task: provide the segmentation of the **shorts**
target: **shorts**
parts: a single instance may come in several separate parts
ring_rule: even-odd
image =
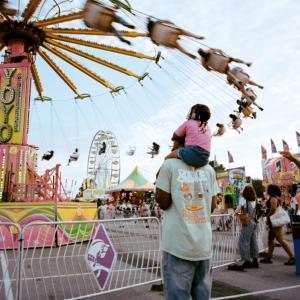
[[[179,158],[184,162],[187,164],[196,168],[199,168],[204,166],[208,164],[209,160],[210,152],[202,148],[197,146],[193,146],[189,145],[181,148],[179,148],[178,153]]]

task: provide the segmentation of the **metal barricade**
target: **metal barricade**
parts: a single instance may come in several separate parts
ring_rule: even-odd
[[[237,249],[237,240],[238,236],[236,231],[237,227],[235,218],[230,214],[220,214],[218,215],[211,215],[211,220],[213,232],[212,236],[213,242],[212,241],[213,247],[212,265],[214,269],[215,268],[223,266],[231,263],[236,260],[238,256]]]
[[[211,220],[213,232],[213,255],[212,262],[213,268],[218,268],[236,261],[236,260],[240,259],[239,249],[238,247],[239,237],[241,229],[241,224],[238,217],[234,215],[230,214],[220,214],[218,215],[212,215]],[[257,224],[256,235],[257,233],[257,240],[259,252],[265,251],[267,247],[267,229],[265,221],[265,218],[260,218]]]
[[[28,225],[23,228],[20,241],[21,271],[21,276],[18,299],[81,299],[145,284],[161,281],[160,267],[161,263],[160,247],[161,233],[159,220],[155,218],[138,218],[140,219],[97,220],[93,221],[59,222],[50,223],[46,222],[34,223]],[[111,244],[116,253],[115,261],[111,268],[109,278],[101,291],[92,270],[91,270],[86,262],[87,251],[92,245],[95,236],[99,230],[100,226],[104,227]],[[70,243],[64,244],[59,241],[58,237]],[[49,247],[46,245],[54,245]]]
[[[18,246],[19,236],[21,232],[20,227],[16,224],[8,222],[1,222],[0,225],[0,282],[0,299],[12,300],[16,298],[18,283],[17,285],[19,270],[19,255]]]

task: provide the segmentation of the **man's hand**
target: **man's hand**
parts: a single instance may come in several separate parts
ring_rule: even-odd
[[[279,154],[283,156],[285,158],[286,158],[291,161],[294,157],[293,156],[289,151],[280,151]]]
[[[300,160],[299,160],[288,151],[280,151],[279,154],[283,156],[285,158],[292,162],[294,162],[299,169],[300,169]]]
[[[171,194],[164,191],[158,188],[156,188],[156,192],[155,197],[156,201],[160,206],[161,209],[165,210],[169,208],[171,206],[172,202]]]

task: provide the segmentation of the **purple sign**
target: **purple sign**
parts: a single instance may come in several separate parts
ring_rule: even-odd
[[[85,256],[87,264],[94,274],[99,286],[101,290],[103,290],[109,278],[110,273],[114,265],[115,260],[116,256],[116,252],[111,242],[103,224],[99,224],[98,228],[90,245],[86,252]]]

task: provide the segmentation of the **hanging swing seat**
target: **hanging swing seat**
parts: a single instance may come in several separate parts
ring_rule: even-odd
[[[158,45],[162,45],[169,48],[176,48],[177,46],[177,41],[179,37],[179,32],[178,28],[174,27],[173,24],[165,21],[156,21],[158,22],[154,22],[152,29],[150,33],[150,37],[153,42]]]
[[[86,3],[83,11],[85,25],[89,27],[95,29],[105,32],[110,32],[111,30],[112,23],[114,22],[115,18],[115,10],[111,8],[107,7],[96,1],[92,0],[88,0]]]
[[[229,59],[227,56],[216,53],[211,53],[209,56],[207,63],[208,67],[212,69],[217,72],[224,73],[227,71],[228,67]]]

